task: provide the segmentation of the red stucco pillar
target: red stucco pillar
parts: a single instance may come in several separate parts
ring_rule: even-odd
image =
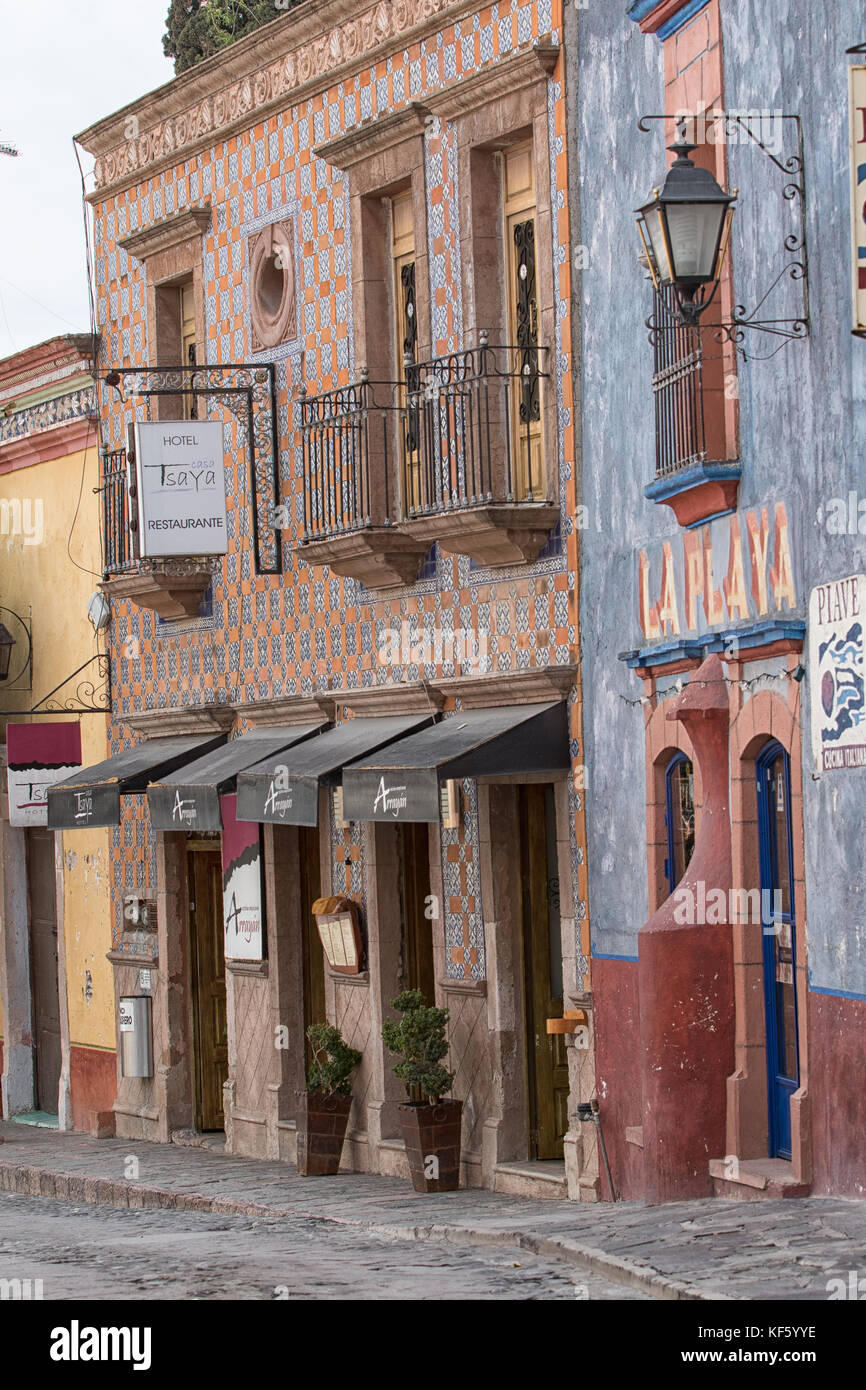
[[[734,1005],[731,925],[727,922],[732,874],[728,755],[729,699],[720,657],[712,655],[703,663],[666,717],[684,722],[701,772],[703,796],[700,828],[689,868],[675,891],[639,932],[639,994],[641,1030],[645,1201],[653,1203],[712,1194],[708,1160],[725,1153],[726,1079],[734,1068]]]

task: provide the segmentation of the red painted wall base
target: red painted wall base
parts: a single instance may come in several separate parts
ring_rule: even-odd
[[[866,1198],[866,1086],[862,1083],[866,1066],[866,1002],[828,995],[809,993],[809,1084],[812,1112],[813,1175],[812,1193]]]
[[[117,1066],[116,1053],[74,1045],[70,1048],[70,1073],[73,1125],[76,1130],[90,1131],[91,1111],[111,1111],[117,1092]]]

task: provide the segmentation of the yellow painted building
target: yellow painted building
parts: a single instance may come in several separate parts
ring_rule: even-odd
[[[60,1128],[90,1128],[96,1115],[110,1110],[116,1090],[116,1047],[112,969],[105,955],[111,946],[110,899],[111,830],[91,829],[74,834],[47,829],[46,786],[78,765],[95,765],[107,756],[107,712],[110,703],[105,638],[87,612],[101,578],[98,433],[91,336],[59,336],[0,361],[0,624],[0,675],[8,651],[8,673],[0,682],[0,754],[3,764],[0,828],[2,888],[0,895],[0,1044],[3,1117],[57,1118]]]

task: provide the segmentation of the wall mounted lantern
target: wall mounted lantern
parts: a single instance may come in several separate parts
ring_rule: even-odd
[[[783,130],[794,130],[796,151],[777,154],[762,137],[761,114],[709,111],[696,118],[666,113],[641,116],[637,128],[648,134],[651,122],[677,123],[678,140],[668,147],[676,156],[661,186],[656,188],[651,199],[637,210],[638,228],[662,315],[682,325],[715,330],[715,337],[741,346],[748,328],[786,339],[804,338],[809,334],[808,266],[805,227],[805,180],[802,130],[799,115],[772,113]],[[709,322],[700,318],[716,298],[725,259],[738,189],[728,194],[709,171],[695,164],[690,155],[698,146],[686,139],[686,127],[696,119],[710,143],[755,144],[783,175],[782,198],[795,209],[797,229],[784,235],[781,267],[753,309],[734,304],[730,320]],[[771,297],[782,281],[798,282],[800,302],[784,317],[765,317]],[[648,320],[651,342],[666,325],[656,317]]]
[[[688,156],[697,147],[685,138],[684,123],[680,123],[678,140],[667,148],[677,156],[667,173],[663,186],[655,189],[651,200],[638,210],[638,224],[655,290],[663,285],[672,287],[682,324],[694,324],[714,299],[720,280],[737,192],[726,194],[709,170],[696,165]]]
[[[12,610],[0,606],[0,614],[8,615],[13,622],[13,626],[19,629],[23,635],[25,656],[20,669],[16,669],[11,682],[17,682],[25,673],[29,673],[31,657],[31,634],[28,622]],[[18,644],[19,639],[14,636],[4,622],[0,621],[0,681],[8,682],[13,650]]]
[[[0,621],[0,681],[6,681],[8,677],[11,654],[12,649],[15,644],[15,640],[4,624]]]

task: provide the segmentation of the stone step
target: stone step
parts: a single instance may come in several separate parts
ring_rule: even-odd
[[[524,1160],[497,1164],[494,1170],[494,1192],[521,1197],[568,1199],[567,1184],[564,1161],[543,1161]]]
[[[787,1198],[796,1198],[808,1196],[812,1185],[796,1177],[791,1163],[777,1158],[764,1158],[744,1160],[728,1158],[710,1160],[709,1170],[716,1196],[747,1201]]]

